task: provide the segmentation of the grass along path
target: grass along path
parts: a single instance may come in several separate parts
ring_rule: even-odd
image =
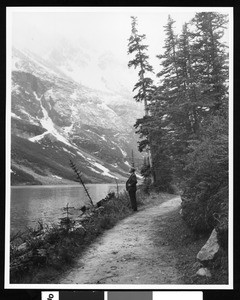
[[[165,238],[161,236],[161,230],[163,230],[168,220],[163,217],[171,211],[179,210],[181,201],[180,196],[168,195],[164,198],[162,194],[152,197],[149,202],[149,205],[141,207],[138,212],[134,213],[121,221],[113,228],[105,232],[91,245],[86,249],[72,269],[56,282],[60,284],[183,284],[182,276],[176,268],[177,260],[176,254],[173,248],[167,243]]]

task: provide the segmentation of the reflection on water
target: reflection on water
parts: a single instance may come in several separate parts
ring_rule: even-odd
[[[11,210],[10,214],[11,228],[10,226],[11,233],[17,232],[19,230],[24,230],[28,227],[34,227],[38,221],[42,221],[44,224],[49,223],[57,223],[60,217],[64,217],[62,208],[69,204],[70,207],[79,208],[85,204],[90,203],[82,186],[78,185],[70,186],[61,186],[38,186],[16,187],[11,187]],[[89,184],[87,187],[94,204],[103,198],[111,191],[116,191],[116,185],[112,184]],[[120,192],[124,187],[124,185],[119,185]],[[76,213],[79,214],[78,210]]]

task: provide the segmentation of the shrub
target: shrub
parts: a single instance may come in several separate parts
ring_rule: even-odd
[[[114,223],[111,217],[109,216],[104,216],[100,221],[100,227],[103,229],[108,229],[113,228],[111,227],[115,224]]]
[[[219,238],[222,245],[226,244],[227,237],[228,217],[228,131],[227,120],[221,117],[215,117],[205,126],[205,130],[201,140],[195,141],[190,141],[189,152],[186,165],[183,185],[185,185],[185,189],[182,196],[182,200],[183,218],[192,229],[197,232],[210,232],[215,226],[219,233]]]
[[[10,277],[12,283],[45,283],[54,278],[53,274],[60,274],[69,264],[70,266],[83,250],[87,246],[100,234],[106,229],[112,228],[116,224],[118,220],[122,219],[132,213],[128,194],[125,192],[116,197],[112,194],[108,195],[102,203],[102,207],[98,207],[92,208],[92,216],[80,222],[86,230],[81,227],[82,230],[71,230],[76,228],[80,220],[72,220],[71,214],[67,211],[67,216],[59,219],[61,223],[44,227],[42,223],[37,230],[30,229],[24,233],[17,235],[11,243],[11,250],[10,257],[11,261],[10,268]],[[137,191],[137,197],[139,205],[143,204],[143,197],[141,191]],[[19,250],[19,245],[25,243],[21,250]],[[52,271],[48,274],[48,270]]]

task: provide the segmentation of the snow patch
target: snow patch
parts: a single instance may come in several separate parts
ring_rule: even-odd
[[[72,132],[73,124],[69,125],[71,126],[67,126],[63,128],[65,132],[65,133],[69,133],[71,130]]]
[[[116,143],[112,141],[112,144],[116,145],[120,150],[121,152],[124,157],[127,157],[127,155],[126,151],[122,150],[120,146]]]
[[[38,96],[35,91],[33,93],[35,97],[38,101],[41,101],[41,97],[38,97]]]
[[[102,175],[114,178],[116,177],[108,173],[111,171],[100,164],[96,162],[93,162],[95,163],[91,163],[99,169],[103,171]]]
[[[38,97],[36,93],[34,92],[36,99],[40,101],[40,103],[42,110],[43,114],[43,118],[39,120],[43,128],[45,128],[47,131],[47,133],[51,133],[54,136],[61,142],[68,145],[68,146],[72,147],[72,146],[67,140],[67,139],[60,134],[59,134],[55,128],[51,118],[49,116],[47,111],[43,106],[41,100],[42,97]]]
[[[47,90],[44,95],[46,96],[44,97],[51,97],[49,96],[53,97],[55,94],[53,91],[52,87],[51,89]]]
[[[52,177],[59,179],[61,179],[63,178],[56,175],[52,175]]]
[[[81,153],[82,152],[77,151],[78,154],[85,159],[87,158]]]
[[[21,109],[23,108],[19,109],[19,111],[28,117],[28,121],[33,124],[38,124],[34,121],[36,120],[28,113],[23,109]]]
[[[105,135],[100,135],[95,132],[92,131],[88,129],[87,128],[86,132],[89,132],[96,135],[102,139],[103,140],[107,142],[106,137],[105,139]]]
[[[126,157],[127,155],[127,153],[118,146],[123,156]]]
[[[50,132],[45,132],[42,134],[31,138],[27,139],[32,142],[38,142],[42,139],[43,139],[45,135],[49,133]]]
[[[17,84],[16,84],[12,86],[12,92],[16,92],[14,93],[19,94],[21,93],[20,89],[21,87]]]
[[[54,124],[48,114],[47,110],[43,107],[41,99],[43,98],[38,96],[35,91],[34,94],[34,95],[36,99],[40,102],[40,104],[43,114],[43,118],[39,120],[43,128],[45,128],[47,131],[42,134],[29,139],[32,142],[37,142],[43,138],[46,134],[51,134],[58,140],[71,147],[73,146],[67,141],[67,139],[60,134],[59,134],[57,130],[55,129]],[[26,113],[25,111],[24,113]]]
[[[118,166],[116,162],[115,164],[111,164],[114,168],[118,168]]]
[[[16,113],[11,112],[11,116],[14,118],[21,119],[20,117],[15,114]]]
[[[93,168],[89,166],[88,168],[90,169],[96,173],[100,174],[102,173]]]
[[[131,167],[131,166],[128,161],[125,161],[124,164],[125,164],[130,167]]]
[[[63,147],[62,149],[64,149],[62,150],[72,155],[74,155],[72,152]]]
[[[16,172],[11,169],[10,168],[10,173],[16,174]]]

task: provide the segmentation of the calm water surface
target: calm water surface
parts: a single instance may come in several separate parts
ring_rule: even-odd
[[[58,223],[60,218],[65,216],[63,213],[63,209],[69,202],[69,207],[73,207],[77,209],[84,205],[90,203],[82,186],[78,185],[70,186],[31,186],[11,187],[11,203],[10,226],[11,234],[15,233],[20,230],[26,230],[26,227],[35,227],[40,220],[45,224],[54,223]],[[95,203],[104,198],[109,192],[114,191],[116,192],[116,185],[112,184],[89,184],[87,187],[90,195],[94,203]],[[73,217],[79,216],[79,211],[71,210],[73,213]],[[119,185],[119,191],[124,190],[124,185]]]

